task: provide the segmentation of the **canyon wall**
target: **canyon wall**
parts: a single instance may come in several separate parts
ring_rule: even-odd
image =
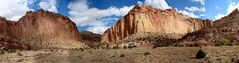
[[[68,18],[59,14],[57,14],[42,10],[39,10],[35,12],[28,12],[18,21],[9,21],[4,18],[1,18],[0,21],[0,34],[3,35],[8,36],[19,41],[21,44],[25,44],[32,48],[77,48],[84,47],[84,45],[81,41],[80,43],[80,36],[76,27],[75,23],[74,23]]]
[[[181,14],[179,13],[174,9],[170,9],[162,10],[154,8],[153,8],[150,6],[145,6],[136,5],[127,15],[120,19],[118,21],[116,24],[104,32],[101,42],[104,43],[108,44],[111,43],[116,43],[125,38],[133,34],[140,33],[150,33],[165,34],[169,33],[178,34],[186,34],[203,28],[207,28],[211,26],[212,26],[212,22],[208,20],[201,20],[196,18],[192,18]]]

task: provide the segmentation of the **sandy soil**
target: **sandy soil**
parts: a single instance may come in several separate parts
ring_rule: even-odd
[[[154,48],[143,48],[123,49],[90,49],[82,51],[83,50],[48,50],[28,51],[19,51],[12,53],[8,53],[0,54],[0,63],[214,63],[212,62],[218,63],[222,62],[223,63],[232,63],[232,61],[236,61],[239,56],[239,46],[227,46],[223,47],[202,47],[203,50],[207,53],[207,57],[203,59],[195,59],[196,52],[201,48],[197,47],[161,47],[153,49]]]

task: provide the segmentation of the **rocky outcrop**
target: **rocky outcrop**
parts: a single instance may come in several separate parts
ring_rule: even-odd
[[[220,19],[215,21],[214,23],[215,23],[214,27],[219,27],[220,28],[224,27],[228,27],[236,29],[239,29],[239,23],[238,19],[239,21],[238,15],[239,17],[239,13],[238,9],[235,9],[234,11],[229,14],[229,15],[224,17]]]
[[[153,8],[150,6],[144,6],[136,5],[127,15],[122,18],[118,20],[117,24],[113,26],[104,32],[101,42],[104,43],[108,44],[113,43],[118,43],[122,40],[129,36],[134,35],[133,37],[142,37],[143,34],[144,37],[146,32],[153,35],[161,35],[168,34],[168,35],[172,34],[176,34],[183,35],[203,28],[207,28],[211,26],[212,26],[212,22],[207,20],[202,20],[194,18],[189,17],[181,14],[176,11],[175,9],[171,9],[163,10]],[[141,35],[139,35],[140,33]]]
[[[236,10],[235,10],[227,16],[224,17],[218,20],[214,21],[214,25],[211,28],[203,29],[200,30],[192,33],[187,34],[182,40],[180,45],[186,46],[189,45],[200,45],[195,43],[200,42],[202,42],[203,41],[207,43],[207,45],[220,45],[220,42],[224,42],[225,44],[223,45],[238,45],[239,43],[239,12],[237,8]]]
[[[25,44],[32,48],[79,48],[84,46],[85,45],[81,42],[80,41],[80,37],[75,24],[68,18],[59,14],[55,14],[47,11],[41,10],[34,12],[27,12],[19,21],[15,22],[11,21],[7,21],[6,19],[2,18],[0,20],[0,32],[3,36],[4,35],[8,36],[17,40],[22,44]]]

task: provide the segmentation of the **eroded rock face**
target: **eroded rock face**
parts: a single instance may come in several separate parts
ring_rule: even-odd
[[[85,45],[81,42],[79,37],[80,37],[75,24],[70,19],[59,14],[55,14],[47,11],[41,10],[34,12],[27,12],[25,16],[22,17],[19,21],[15,22],[11,21],[7,21],[6,19],[0,19],[0,26],[4,26],[2,27],[0,27],[0,33],[4,35],[6,35],[17,40],[22,44],[25,44],[31,47],[32,48],[79,48],[84,46]]]
[[[183,35],[187,33],[193,32],[193,31],[212,26],[212,22],[210,21],[202,20],[194,18],[191,18],[189,17],[176,12],[176,10],[174,9],[161,10],[153,8],[150,6],[142,6],[136,5],[127,15],[120,19],[119,20],[116,25],[105,31],[105,32],[103,35],[101,42],[104,43],[108,44],[113,43],[117,43],[119,42],[126,37],[133,35],[131,34],[146,33],[153,33],[158,35],[169,34],[181,34]]]

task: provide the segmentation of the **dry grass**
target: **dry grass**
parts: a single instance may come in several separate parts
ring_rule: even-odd
[[[103,49],[95,49],[97,50],[92,49],[84,50],[85,51],[77,50],[61,50],[57,51],[57,50],[53,52],[48,50],[30,51],[23,51],[19,52],[24,55],[22,56],[17,56],[17,53],[7,53],[0,55],[0,63],[3,62],[11,62],[15,63],[21,61],[19,62],[28,63],[77,63],[195,63],[204,62],[202,63],[214,62],[218,63],[219,62],[225,63],[229,63],[233,61],[236,61],[239,56],[239,46],[230,46],[226,47],[202,47],[202,51],[203,49],[207,54],[206,58],[200,59],[195,59],[196,52],[201,48],[197,47],[161,47],[153,49],[151,48],[144,48],[124,49],[107,49],[109,50]]]

